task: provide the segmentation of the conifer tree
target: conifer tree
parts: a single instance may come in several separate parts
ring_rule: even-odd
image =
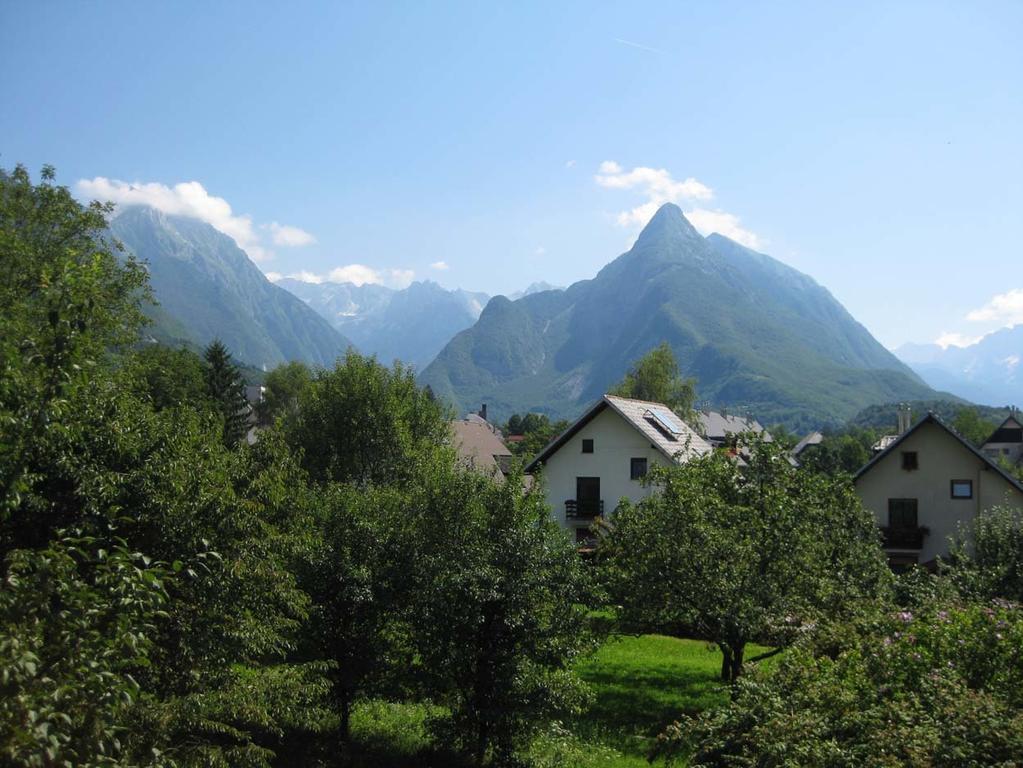
[[[207,389],[215,407],[223,418],[223,438],[225,445],[232,446],[238,443],[247,433],[249,408],[245,395],[245,385],[240,373],[230,353],[219,339],[214,339],[204,351]]]

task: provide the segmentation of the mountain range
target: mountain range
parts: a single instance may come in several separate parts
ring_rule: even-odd
[[[387,363],[396,359],[423,369],[455,334],[471,326],[478,318],[489,298],[486,294],[459,290],[448,290],[431,281],[414,282],[405,289],[397,290],[378,285],[328,282],[313,283],[285,277],[275,284],[300,298],[354,343],[357,349]]]
[[[148,329],[154,339],[166,343],[204,346],[218,337],[239,361],[265,369],[290,360],[302,360],[311,364],[328,366],[345,353],[351,342],[297,297],[270,282],[233,240],[205,223],[192,218],[168,215],[143,205],[122,208],[110,224],[111,233],[146,266],[157,305],[145,308],[154,323]]]
[[[910,366],[932,387],[947,390],[969,400],[994,406],[1023,403],[1023,324],[988,334],[974,344],[965,347],[949,346],[944,348],[936,344],[906,344],[895,350],[896,355]]]
[[[714,405],[748,410],[767,423],[783,422],[794,428],[840,423],[872,403],[935,398],[936,394],[911,370],[884,347],[812,278],[720,235],[700,236],[676,205],[662,205],[630,250],[603,268],[593,279],[580,281],[563,290],[539,291],[513,301],[500,295],[491,300],[474,326],[454,336],[419,379],[463,411],[485,402],[496,416],[535,409],[560,417],[572,417],[621,379],[633,362],[663,341],[669,342],[685,374],[696,378],[699,399]]]

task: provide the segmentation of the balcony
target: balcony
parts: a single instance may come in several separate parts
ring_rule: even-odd
[[[566,519],[593,519],[604,514],[604,504],[603,500],[566,500],[565,505]]]
[[[929,529],[925,527],[882,527],[883,546],[887,549],[922,549],[924,539],[929,533]]]

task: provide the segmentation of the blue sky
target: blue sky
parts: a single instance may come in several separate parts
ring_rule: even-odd
[[[0,1],[0,165],[53,163],[62,181],[85,194],[148,202],[207,219],[236,238],[268,273],[342,276],[400,284],[414,277],[491,293],[512,292],[538,279],[561,285],[586,278],[627,248],[653,204],[677,201],[701,228],[736,236],[818,279],[887,346],[953,334],[971,338],[1023,318],[1023,3],[435,3],[210,3],[20,2]]]

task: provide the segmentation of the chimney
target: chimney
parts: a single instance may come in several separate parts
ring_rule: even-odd
[[[487,419],[487,404],[483,403],[478,413],[478,414],[485,422]]]
[[[908,403],[901,403],[898,408],[898,435],[902,435],[909,430],[911,423],[911,409]]]

